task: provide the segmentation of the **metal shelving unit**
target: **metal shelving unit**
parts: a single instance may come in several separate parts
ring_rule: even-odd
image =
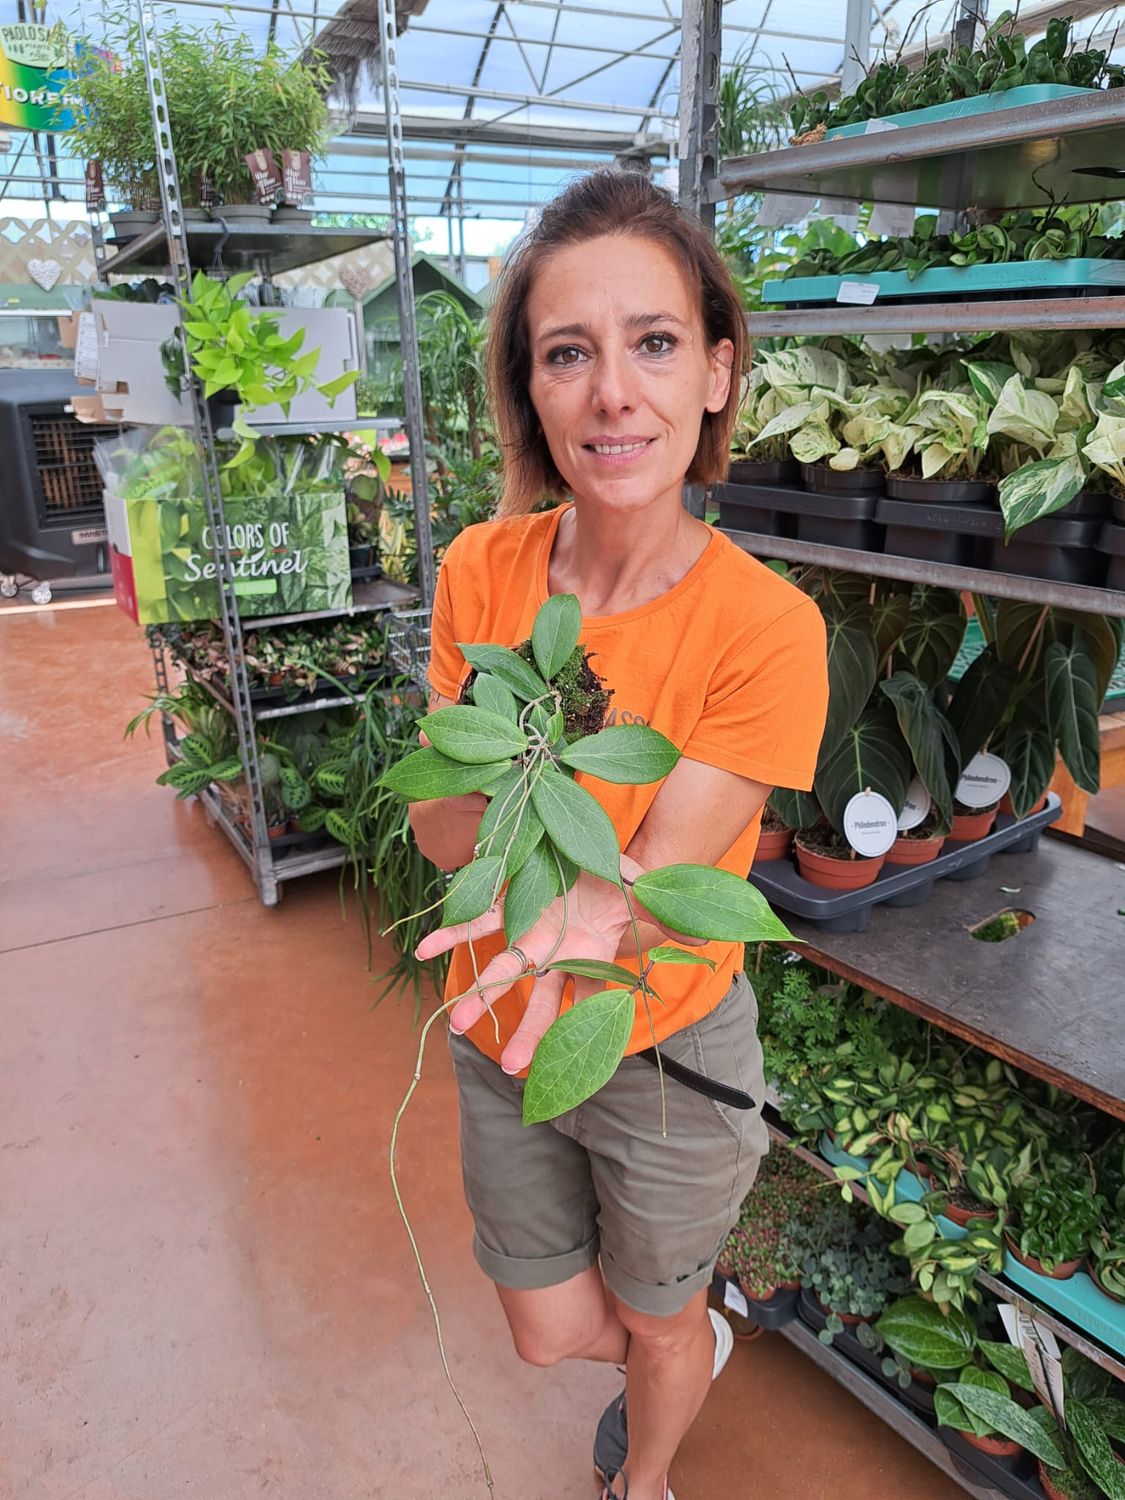
[[[1110,184],[1120,181],[1120,163],[1125,157],[1125,89],[1086,91],[1034,105],[832,139],[729,160],[717,159],[717,104],[722,28],[721,0],[683,0],[683,77],[681,93],[680,198],[713,227],[715,204],[745,191],[768,191],[964,210],[1004,210],[1055,201],[1095,202],[1116,196]],[[1125,328],[1125,297],[1096,294],[1076,297],[1042,297],[776,309],[747,315],[752,337],[928,332],[937,333]],[[847,550],[743,532],[729,532],[738,545],[759,556],[845,568],[874,576],[918,581],[1117,616],[1125,616],[1125,592],[937,564],[898,556]],[[973,24],[976,13],[972,0],[961,0],[962,23]]]
[[[116,249],[107,245],[95,220],[92,235],[100,280],[127,270],[156,270],[171,277],[182,302],[189,299],[193,268],[251,269],[265,278],[381,240],[393,243],[404,366],[405,425],[410,436],[412,492],[422,607],[432,605],[435,578],[424,454],[423,423],[397,69],[397,24],[392,0],[377,0],[392,210],[390,232],[352,231],[290,223],[251,225],[185,222],[173,139],[168,125],[157,18],[147,0],[135,0],[147,83],[161,201],[161,223]],[[350,703],[338,692],[294,705],[258,705],[251,699],[215,450],[217,436],[200,383],[185,375],[183,392],[190,405],[201,462],[202,487],[219,587],[221,621],[231,674],[228,694],[203,684],[234,718],[250,805],[249,832],[245,833],[213,791],[202,794],[210,818],[221,827],[251,871],[263,904],[276,905],[284,881],[343,864],[343,847],[276,845],[269,837],[256,730],[257,722]],[[280,616],[246,623],[246,629],[381,611],[416,600],[417,595],[381,580],[359,588],[352,609]],[[153,650],[157,691],[168,690],[168,668],[163,648]],[[387,426],[387,421],[318,424],[315,433]],[[163,736],[170,761],[177,755],[174,726],[166,717]],[[291,435],[311,431],[296,424],[281,424],[262,430]],[[191,369],[181,318],[179,333],[184,370]]]
[[[683,0],[679,199],[713,229],[716,203],[749,190],[919,205],[947,210],[1001,210],[1055,201],[1092,202],[1111,196],[1125,153],[1125,90],[1078,94],[1047,103],[912,127],[884,130],[727,161],[718,158],[717,139],[723,0]],[[761,337],[818,334],[1100,328],[1125,327],[1125,299],[1098,294],[1088,296],[824,307],[760,312],[747,317],[750,334]],[[944,585],[1014,599],[1125,617],[1125,593],[732,530],[731,540],[754,555],[846,569],[861,574]],[[940,946],[960,935],[962,929],[930,924],[924,937],[916,929],[902,941],[904,977],[885,982],[887,956],[882,949],[860,961],[853,950],[869,945],[869,933],[851,939],[814,933],[806,954],[834,972],[859,981],[959,1035],[966,1026],[950,1013]],[[798,1322],[780,1332],[973,1494],[987,1496],[996,1492],[967,1475],[930,1427]],[[1025,1311],[1123,1381],[1125,1360],[1000,1278],[983,1273],[981,1286]],[[1014,1046],[995,1039],[983,1023],[972,1039],[995,1055],[1012,1057]],[[972,33],[977,21],[976,0],[961,0],[958,31]],[[1042,1076],[1049,1063],[1034,1064],[1045,1051],[1025,1035],[1024,1064]],[[928,989],[917,974],[919,953],[929,953],[935,977]],[[1017,1031],[1022,1011],[1015,997],[1001,1019]],[[1120,1116],[1125,1106],[1113,1088],[1098,1101]],[[830,1178],[831,1165],[800,1147],[801,1156]],[[1070,907],[1082,903],[1076,892],[1061,908],[1060,921],[1074,921]],[[924,922],[928,908],[890,914]],[[974,1006],[974,1013],[990,1008],[992,989]],[[777,1140],[787,1137],[776,1118],[770,1132]],[[848,957],[836,953],[851,941]]]

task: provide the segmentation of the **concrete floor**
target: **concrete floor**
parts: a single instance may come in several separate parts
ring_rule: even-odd
[[[0,615],[0,1016],[0,1500],[252,1500],[472,1500],[485,1495],[471,1442],[442,1377],[426,1305],[390,1196],[385,1161],[391,1120],[411,1071],[416,1040],[408,1002],[373,1009],[358,924],[340,917],[334,878],[296,884],[274,912],[258,905],[243,865],[196,805],[152,784],[162,764],[158,739],[123,742],[121,728],[153,686],[141,633],[112,607],[67,608]],[[594,1493],[589,1457],[593,1421],[619,1383],[613,1370],[584,1365],[543,1372],[522,1366],[510,1351],[498,1305],[472,1260],[457,1167],[455,1105],[448,1060],[436,1044],[402,1136],[401,1178],[443,1318],[451,1362],[492,1462],[497,1500],[585,1500]],[[683,1447],[672,1477],[679,1500],[952,1500],[962,1492],[775,1334],[739,1347]]]

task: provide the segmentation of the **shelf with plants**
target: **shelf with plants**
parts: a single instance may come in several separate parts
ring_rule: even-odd
[[[126,397],[168,384],[172,410],[166,417],[122,411],[125,422],[149,424],[149,437],[124,438],[109,473],[118,527],[119,598],[140,623],[216,621],[223,665],[183,663],[194,676],[172,692],[164,644],[153,651],[171,783],[181,795],[198,794],[247,860],[264,903],[276,904],[282,880],[340,861],[338,851],[290,846],[290,839],[329,835],[344,849],[365,907],[371,867],[367,794],[379,768],[371,746],[389,731],[384,696],[383,644],[328,692],[319,684],[342,661],[290,662],[308,681],[278,671],[284,701],[267,702],[251,691],[245,644],[257,616],[277,631],[298,629],[302,615],[368,643],[366,620],[414,594],[383,579],[372,549],[390,466],[374,441],[358,454],[365,430],[392,425],[345,410],[331,410],[360,374],[349,355],[305,347],[306,324],[330,314],[278,308],[276,293],[250,295],[250,282],[383,239],[393,240],[405,367],[402,409],[413,434],[412,488],[419,594],[429,604],[434,580],[417,370],[416,330],[401,138],[393,8],[379,2],[392,209],[388,231],[342,230],[311,223],[312,167],[328,141],[327,73],[316,51],[287,58],[270,38],[263,50],[229,19],[196,28],[138,2],[113,20],[112,50],[88,48],[73,89],[82,102],[69,126],[70,147],[89,162],[89,188],[128,210],[113,226],[116,254],[107,256],[98,218],[94,223],[105,319],[109,301],[173,301],[175,318],[163,306],[115,312],[123,344],[136,324],[144,358],[159,374],[105,387]],[[290,803],[278,790],[302,796],[283,745],[332,714],[352,717],[353,744],[321,789],[329,799],[357,795],[352,808]],[[204,749],[193,734],[179,735],[172,718],[185,691],[222,714],[236,747],[220,773],[192,758]],[[166,268],[173,285],[108,290],[109,275],[143,267]],[[300,829],[278,832],[284,809],[300,813]],[[138,563],[147,545],[144,588]]]
[[[913,1281],[943,1305],[973,1306],[983,1286],[1004,1300],[1031,1308],[1063,1338],[1125,1379],[1125,1322],[1118,1296],[1125,1217],[1125,1130],[1110,1114],[1094,1114],[1080,1098],[1021,1070],[984,1047],[966,1045],[948,1032],[940,1013],[925,1020],[866,989],[816,968],[815,956],[786,958],[762,948],[751,967],[760,1002],[760,1031],[771,1092],[770,1134],[799,1148],[804,1166],[837,1180],[904,1232],[895,1249],[908,1258]],[[1036,1256],[1053,1274],[1031,1273],[1016,1257]],[[1062,1263],[1087,1258],[1087,1272]]]

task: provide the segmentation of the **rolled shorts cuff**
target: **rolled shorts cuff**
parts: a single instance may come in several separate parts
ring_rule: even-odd
[[[530,1258],[508,1256],[484,1244],[478,1233],[474,1233],[472,1247],[475,1259],[486,1276],[499,1285],[514,1290],[536,1290],[560,1284],[580,1274],[597,1263],[599,1256],[599,1242],[596,1235],[582,1246],[558,1255]]]
[[[610,1291],[634,1311],[653,1317],[671,1317],[681,1312],[699,1291],[711,1285],[715,1260],[682,1279],[666,1284],[655,1284],[638,1280],[620,1267],[603,1251],[601,1259],[604,1279]]]

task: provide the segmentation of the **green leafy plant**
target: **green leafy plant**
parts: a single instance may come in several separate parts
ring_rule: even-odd
[[[762,1163],[756,1183],[743,1202],[738,1222],[726,1240],[718,1262],[738,1282],[747,1296],[754,1300],[767,1300],[779,1286],[800,1279],[801,1264],[790,1239],[790,1226],[804,1222],[818,1213],[825,1186],[823,1177],[789,1150],[774,1150]]]
[[[829,1317],[818,1337],[827,1344],[844,1329],[844,1316],[871,1321],[906,1287],[905,1266],[888,1250],[886,1229],[874,1218],[838,1200],[823,1203],[815,1217],[791,1223],[785,1230],[789,1253],[800,1264],[802,1285],[816,1295]]]
[[[1056,1178],[1026,1183],[1016,1194],[1013,1237],[1021,1253],[1040,1262],[1048,1274],[1060,1264],[1082,1258],[1089,1249],[1097,1231],[1104,1205],[1095,1192],[1091,1181],[1063,1181]]]

